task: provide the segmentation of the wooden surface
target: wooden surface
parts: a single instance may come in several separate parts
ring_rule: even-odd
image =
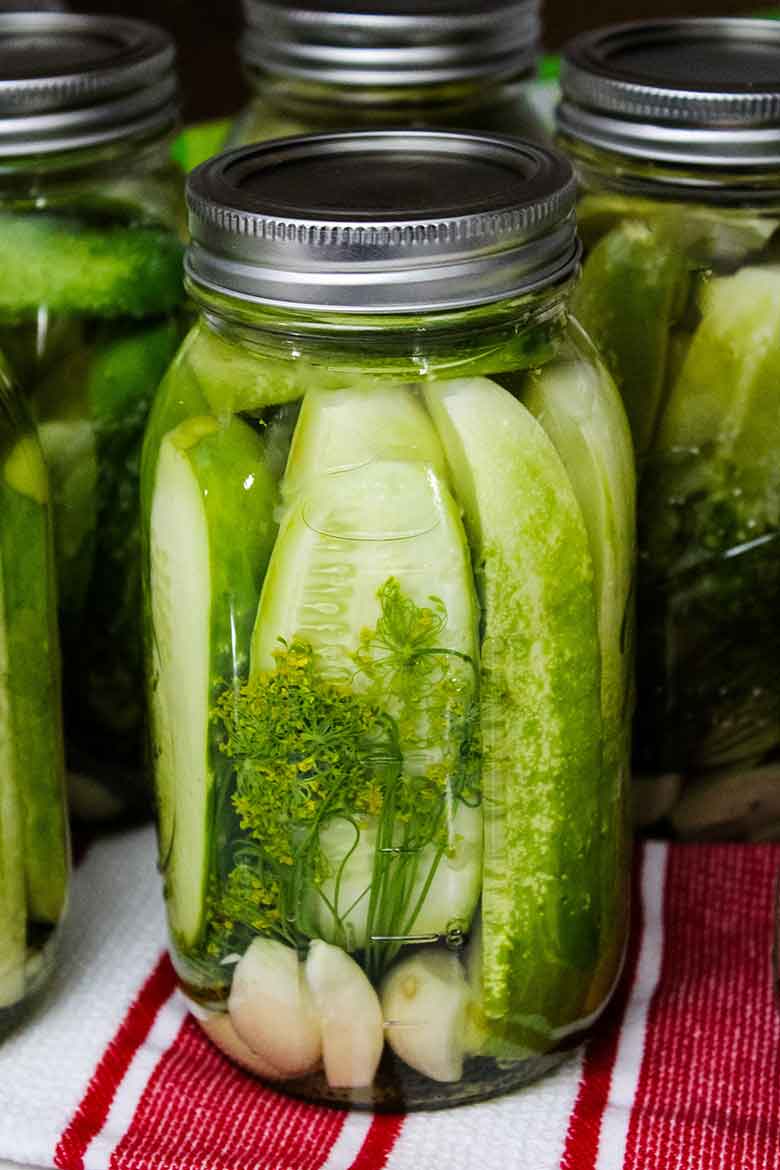
[[[132,15],[158,22],[170,30],[179,43],[181,67],[185,95],[184,116],[189,121],[232,114],[243,104],[247,90],[235,52],[235,44],[241,24],[240,0],[71,0],[74,10]],[[710,14],[737,15],[755,10],[755,3],[726,3],[722,0],[690,0],[683,4],[670,0],[645,0],[631,4],[621,0],[594,0],[588,5],[575,6],[568,0],[548,0],[544,8],[545,46],[553,50],[575,32],[604,23],[653,16],[672,16]],[[473,0],[478,10],[480,0]]]

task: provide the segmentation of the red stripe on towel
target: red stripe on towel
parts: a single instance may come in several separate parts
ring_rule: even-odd
[[[336,1110],[311,1106],[288,1098],[268,1088],[232,1064],[212,1046],[191,1016],[186,1019],[176,1040],[160,1060],[145,1089],[130,1125],[111,1158],[111,1170],[180,1170],[184,1166],[202,1170],[317,1170],[324,1165],[343,1125],[345,1114]]]
[[[770,959],[774,878],[780,864],[780,846],[683,846],[671,849],[665,899],[665,947],[660,982],[650,1008],[641,1073],[629,1127],[624,1170],[652,1170],[672,1165],[700,1170],[780,1170],[780,1020],[773,992]]]
[[[599,1030],[587,1045],[583,1062],[582,1078],[569,1125],[560,1170],[594,1170],[598,1156],[602,1122],[609,1095],[621,1032],[632,990],[635,983],[644,925],[643,920],[641,894],[641,871],[644,858],[642,851],[638,851],[632,877],[632,927],[624,972],[621,981],[609,1006],[599,1023]]]
[[[145,1040],[160,1009],[174,991],[175,977],[169,958],[165,954],[159,960],[154,970],[144,984],[98,1064],[83,1098],[66,1130],[62,1134],[55,1153],[55,1164],[62,1170],[83,1170],[85,1150],[104,1125],[116,1092],[136,1052]]]
[[[404,1114],[381,1114],[374,1117],[359,1154],[351,1166],[349,1170],[382,1170],[399,1136],[404,1120]]]

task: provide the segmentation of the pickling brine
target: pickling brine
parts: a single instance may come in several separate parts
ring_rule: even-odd
[[[48,481],[42,453],[24,403],[10,380],[5,363],[0,361],[0,1036],[18,1021],[53,972],[58,930],[66,909],[69,875],[69,846],[65,808],[64,770],[54,570]]]
[[[632,632],[633,472],[628,426],[614,386],[565,308],[576,256],[568,165],[536,148],[445,134],[384,134],[296,140],[285,182],[284,215],[320,223],[306,205],[313,166],[329,189],[333,231],[367,199],[360,178],[388,167],[402,177],[408,152],[431,155],[416,190],[398,189],[398,208],[381,218],[374,239],[403,235],[405,204],[437,223],[436,181],[455,167],[486,207],[516,208],[502,251],[540,276],[537,246],[529,259],[524,186],[533,172],[559,196],[541,211],[562,229],[541,291],[525,293],[519,272],[497,303],[482,305],[468,280],[458,294],[476,303],[424,311],[432,292],[416,255],[402,252],[408,279],[393,311],[366,312],[387,294],[388,257],[350,316],[348,287],[336,309],[270,305],[285,257],[254,230],[238,271],[213,234],[222,214],[216,197],[237,174],[252,193],[231,192],[260,219],[274,148],[233,151],[194,172],[189,191],[194,241],[189,253],[190,292],[203,311],[162,384],[146,434],[142,475],[150,696],[160,842],[173,960],[194,1012],[215,1042],[251,1071],[312,1099],[395,1108],[453,1104],[504,1091],[544,1072],[589,1033],[620,971],[627,925],[626,792]],[[330,272],[315,244],[307,256],[308,302]]]
[[[778,122],[767,103],[761,115],[752,70],[766,68],[780,79],[780,45],[773,24],[747,21],[649,23],[633,27],[628,42],[620,29],[593,34],[571,49],[561,117],[566,143],[575,157],[583,187],[577,215],[587,255],[573,306],[617,379],[631,424],[639,463],[638,696],[635,742],[639,819],[686,836],[772,836],[780,823],[780,545],[780,419],[778,387],[780,364],[780,267],[777,243],[780,220],[779,158],[769,156],[769,128]],[[596,145],[596,126],[579,102],[581,81],[600,52],[616,71],[625,51],[638,78],[644,69],[658,109],[638,124],[628,108],[612,113],[608,139]],[[675,69],[684,91],[675,121],[663,103]],[[701,57],[702,85],[685,89],[686,53]],[[731,102],[733,125],[714,111]],[[649,74],[663,60],[661,81]],[[708,116],[718,129],[701,130]],[[768,130],[755,133],[757,117]]]

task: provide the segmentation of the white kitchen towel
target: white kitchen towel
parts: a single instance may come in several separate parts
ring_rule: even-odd
[[[0,1159],[61,1170],[411,1170],[700,1170],[707,1168],[780,1170],[780,1039],[768,959],[772,877],[780,861],[778,846],[646,846],[638,860],[634,932],[624,983],[598,1036],[556,1073],[518,1093],[487,1103],[442,1112],[402,1115],[349,1114],[292,1101],[248,1077],[211,1047],[188,1015],[164,951],[163,915],[152,830],[144,828],[93,844],[75,873],[71,912],[51,993],[36,1015],[0,1046]]]

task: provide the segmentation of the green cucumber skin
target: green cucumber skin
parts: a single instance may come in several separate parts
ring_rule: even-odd
[[[110,735],[127,736],[127,758],[138,758],[143,708],[143,667],[141,617],[139,476],[141,448],[146,420],[154,395],[178,342],[178,323],[169,320],[130,331],[97,347],[91,363],[88,386],[90,413],[95,430],[98,466],[97,505],[94,564],[81,625],[81,637],[88,618],[88,638],[80,653],[79,671],[82,682],[82,703],[87,720],[94,716]]]
[[[452,377],[503,370],[530,369],[551,359],[555,351],[554,331],[545,326],[523,331],[515,330],[513,321],[507,320],[485,341],[484,350],[475,351],[472,344],[461,343],[462,352],[449,346],[431,354],[422,370],[420,361],[412,354],[399,354],[391,358],[381,352],[375,355],[362,348],[353,351],[351,360],[345,363],[343,355],[314,350],[311,360],[291,360],[288,350],[273,352],[253,351],[242,336],[235,337],[219,331],[202,321],[194,327],[189,350],[189,359],[193,374],[202,387],[214,415],[237,413],[260,414],[268,408],[296,402],[312,391],[370,391],[375,388],[386,388],[391,380],[395,383],[421,384],[428,376]]]
[[[244,412],[257,413],[272,405],[282,405],[302,398],[306,389],[306,375],[311,376],[311,367],[305,366],[303,378],[299,368],[304,363],[266,358],[249,351],[245,345],[224,336],[204,323],[199,321],[188,338],[187,359],[192,374],[208,401],[210,410],[216,415]]]
[[[97,771],[108,784],[115,785],[123,803],[141,807],[147,798],[140,775],[143,678],[140,624],[139,518],[138,498],[139,458],[144,426],[152,398],[178,342],[179,324],[170,318],[139,325],[113,323],[96,327],[93,341],[70,353],[33,387],[30,394],[51,475],[53,519],[60,585],[60,615],[64,654],[66,717],[70,763],[76,770]]]
[[[140,470],[141,480],[141,503],[143,515],[148,516],[151,504],[160,445],[167,434],[189,418],[209,414],[210,408],[201,384],[193,373],[190,355],[203,326],[199,324],[189,330],[181,342],[159,385],[147,418],[142,449]]]
[[[77,622],[83,610],[94,566],[98,500],[98,479],[97,442],[89,402],[90,347],[83,344],[66,354],[37,381],[33,380],[30,397],[49,473],[58,585],[58,600],[65,630],[70,622]]]
[[[204,504],[210,537],[214,587],[212,591],[212,671],[215,689],[245,681],[249,674],[249,651],[261,588],[278,529],[274,516],[277,500],[277,487],[266,462],[265,446],[262,440],[246,423],[235,417],[230,423],[198,441],[189,451],[190,462],[204,492]],[[250,492],[244,485],[249,474],[255,478]],[[225,524],[225,516],[234,518],[234,523]]]
[[[628,876],[630,864],[630,834],[627,824],[634,657],[633,626],[636,538],[634,454],[629,427],[614,383],[591,351],[592,365],[575,360],[550,366],[528,376],[522,399],[549,435],[566,468],[585,520],[594,569],[601,651],[601,703],[603,730],[602,818],[602,961],[592,989],[593,1009],[607,995],[617,977],[628,926]],[[586,339],[580,336],[580,346],[586,347]]]
[[[9,661],[6,630],[6,612],[2,557],[0,557],[0,1010],[21,1000],[24,996],[27,923],[24,859],[24,825],[20,786],[16,772],[12,715],[12,691],[9,685]]]
[[[42,305],[52,313],[70,313],[82,316],[110,318],[143,318],[171,312],[182,303],[182,244],[172,232],[161,228],[114,224],[102,227],[87,227],[77,218],[46,213],[18,214],[0,213],[0,315],[17,320],[37,313]]]
[[[483,1007],[488,1027],[505,1039],[549,1047],[554,1032],[576,1024],[583,1012],[588,985],[600,959],[600,863],[598,852],[600,816],[601,730],[599,654],[592,566],[584,521],[563,465],[540,425],[508,392],[485,378],[432,385],[425,395],[446,452],[471,539],[483,612],[481,691],[485,848],[482,912],[484,934]]]
[[[183,421],[166,438],[187,461],[201,493],[207,533],[211,579],[207,605],[201,617],[209,626],[209,678],[205,681],[205,718],[223,689],[247,679],[250,640],[263,578],[275,537],[276,486],[265,460],[264,443],[248,424],[235,417],[224,427],[208,416]],[[178,945],[183,952],[196,948],[204,928],[208,879],[218,853],[216,838],[215,803],[230,779],[230,767],[219,749],[219,733],[213,728],[209,731],[205,770],[208,789],[203,796],[203,839],[182,843],[176,836],[175,793],[179,776],[165,777],[160,752],[156,750],[161,863],[165,871],[171,924]],[[177,885],[177,871],[193,854],[202,857],[203,883],[199,892],[200,906],[181,905],[183,896]],[[167,728],[165,714],[155,696],[158,679],[150,679],[153,743],[176,736],[176,728]],[[166,651],[158,630],[153,632],[159,662]],[[197,685],[198,680],[181,680],[181,685]],[[150,597],[150,613],[154,612],[154,597]]]
[[[9,694],[9,709],[14,748],[15,769],[19,784],[24,822],[24,864],[28,917],[39,923],[55,925],[63,913],[67,896],[69,864],[68,831],[65,817],[63,744],[60,717],[59,666],[55,608],[53,554],[47,506],[9,486],[4,476],[0,485],[0,552],[3,568],[6,638],[9,678],[13,680]]]
[[[8,350],[15,373],[37,412],[50,469],[64,663],[68,759],[73,769],[94,774],[115,793],[124,810],[148,812],[148,788],[142,776],[142,656],[139,624],[138,459],[148,405],[178,342],[179,324],[175,317],[183,301],[182,246],[171,227],[149,223],[148,213],[116,201],[99,205],[86,194],[64,211],[0,213],[0,338]]]
[[[599,241],[585,260],[580,282],[574,294],[572,306],[575,316],[595,342],[618,386],[627,412],[638,455],[642,456],[652,443],[662,405],[665,386],[670,329],[683,309],[688,286],[686,259],[679,249],[639,221],[628,221],[617,226]]]

